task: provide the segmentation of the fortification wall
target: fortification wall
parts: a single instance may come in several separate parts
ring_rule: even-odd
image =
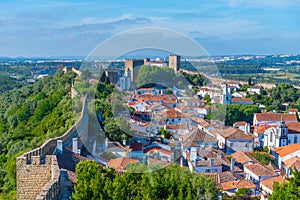
[[[60,172],[56,157],[53,153],[56,148],[57,142],[59,140],[66,141],[73,137],[74,133],[81,131],[87,131],[88,124],[84,118],[84,116],[87,112],[87,103],[86,96],[81,99],[83,104],[80,118],[65,134],[56,138],[50,139],[41,146],[29,152],[28,152],[17,158],[17,199],[24,199],[28,200],[33,199],[58,199],[59,193],[59,180]]]
[[[36,198],[41,193],[41,191],[47,191],[51,188],[56,191],[53,195],[53,197],[58,196],[59,192],[59,184],[53,185],[59,182],[59,169],[56,157],[55,155],[46,155],[44,162],[41,156],[32,156],[31,164],[27,164],[26,157],[17,157],[17,177],[18,181],[17,188],[18,193],[17,194],[17,198],[21,200],[27,200],[36,199]]]

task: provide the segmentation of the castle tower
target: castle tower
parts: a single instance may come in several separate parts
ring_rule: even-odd
[[[125,62],[125,71],[127,71],[129,69],[131,73],[131,81],[134,82],[136,78],[138,71],[137,67],[143,65],[144,65],[144,59],[126,59]]]
[[[176,74],[180,69],[180,58],[182,58],[178,55],[170,55],[169,58],[169,67],[175,70],[174,71]]]

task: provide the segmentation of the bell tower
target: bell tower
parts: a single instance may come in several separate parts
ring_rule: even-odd
[[[287,137],[288,132],[288,128],[285,123],[285,121],[283,121],[283,117],[282,116],[280,123],[278,123],[276,128],[275,143],[275,148],[288,145],[288,135]]]

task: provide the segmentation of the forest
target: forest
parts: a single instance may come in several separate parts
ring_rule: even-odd
[[[196,199],[203,199],[210,200],[217,199],[220,191],[213,179],[208,179],[202,174],[196,174],[191,172],[185,168],[181,168],[176,164],[163,168],[156,166],[147,166],[143,164],[138,164],[128,165],[128,170],[121,175],[117,175],[112,168],[106,169],[94,161],[83,161],[76,166],[77,182],[74,188],[74,191],[71,198],[73,200],[98,199],[96,200],[107,199],[117,200],[136,199],[183,199],[187,200]],[[134,173],[143,171],[145,173]]]
[[[16,157],[20,154],[39,146],[48,139],[56,137],[61,135],[73,125],[75,121],[79,116],[81,109],[81,102],[77,99],[71,99],[69,93],[72,80],[77,75],[73,73],[64,74],[61,70],[54,76],[45,77],[32,84],[27,84],[15,89],[4,91],[0,96],[0,199],[15,199],[16,179]]]

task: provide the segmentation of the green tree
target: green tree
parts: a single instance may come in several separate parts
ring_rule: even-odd
[[[292,176],[291,178],[287,178],[287,182],[284,183],[280,185],[276,181],[273,186],[273,190],[272,195],[269,196],[268,199],[273,200],[285,200],[296,199],[300,199],[300,171],[296,170],[292,170]]]

